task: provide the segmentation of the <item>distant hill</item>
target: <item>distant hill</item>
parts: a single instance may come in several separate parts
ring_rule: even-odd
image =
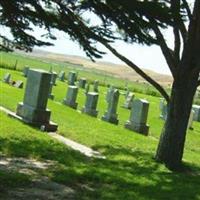
[[[27,54],[34,57],[48,59],[55,61],[58,61],[68,63],[73,65],[76,66],[76,65],[81,66],[88,68],[91,68],[100,70],[113,75],[114,76],[129,80],[141,82],[145,82],[143,78],[142,78],[134,71],[127,66],[125,65],[114,64],[109,62],[103,62],[101,61],[93,62],[90,60],[83,57],[70,55],[60,54],[39,50],[34,50],[33,52],[29,53],[19,52],[18,50],[18,53],[23,54]],[[163,85],[171,85],[173,79],[171,76],[162,74],[149,70],[144,69],[144,71],[158,82]]]

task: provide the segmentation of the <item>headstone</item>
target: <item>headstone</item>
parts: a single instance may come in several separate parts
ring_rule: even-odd
[[[55,72],[51,72],[51,82],[55,87],[56,85],[57,73]]]
[[[49,71],[51,73],[53,73],[53,67],[51,65]]]
[[[51,122],[50,121],[51,110],[46,109],[48,100],[49,89],[50,87],[51,74],[48,72],[41,70],[30,69],[28,73],[27,81],[23,102],[18,103],[16,115],[21,116],[24,122],[40,127],[43,127],[43,130],[50,131],[56,131],[57,129],[57,125]]]
[[[75,86],[70,85],[68,88],[67,94],[65,99],[63,101],[64,104],[69,106],[70,107],[74,109],[78,109],[77,108],[78,103],[76,101],[78,92],[78,88],[79,87]]]
[[[131,111],[130,117],[128,121],[126,122],[125,127],[126,128],[135,131],[144,135],[148,135],[149,130],[149,126],[145,123],[147,123],[147,119],[149,107],[149,102],[145,100],[139,99],[137,99],[133,101]]]
[[[79,88],[85,89],[87,81],[85,78],[80,78],[79,81]]]
[[[4,82],[9,84],[11,80],[11,74],[10,73],[6,73],[3,79],[3,83]]]
[[[131,109],[133,100],[134,100],[135,95],[133,93],[129,93],[125,100],[125,102],[123,106],[124,108]]]
[[[115,89],[113,85],[111,85],[108,89],[106,96],[106,100],[108,104],[109,102],[111,97]]]
[[[196,121],[200,122],[200,105],[193,105],[192,108],[194,111],[194,121]]]
[[[23,87],[23,81],[16,81],[14,85],[13,84],[14,87],[22,89]]]
[[[129,89],[127,88],[125,95],[125,99],[127,99],[127,98],[130,93]]]
[[[85,92],[86,96],[89,91],[90,89],[90,84],[89,83],[86,85]]]
[[[53,93],[52,92],[53,86],[54,86],[53,82],[50,81],[49,93],[48,98],[52,100],[54,100],[54,96],[55,97]],[[52,77],[51,76],[51,78],[52,78]]]
[[[193,123],[194,115],[194,111],[192,108],[190,115],[188,123],[188,127],[186,128],[193,130]]]
[[[23,74],[25,78],[26,76],[27,78],[28,74],[30,67],[26,66],[25,66],[23,70]]]
[[[108,107],[106,112],[102,118],[102,120],[115,124],[118,124],[119,120],[118,121],[117,107],[119,99],[119,94],[120,96],[119,90],[115,89],[114,90],[110,95],[108,102]]]
[[[63,71],[61,71],[58,76],[59,80],[63,82],[65,81],[65,72]]]
[[[164,120],[166,120],[167,119],[168,107],[166,102],[164,98],[160,98],[160,118]]]
[[[97,80],[95,80],[94,85],[94,90],[93,88],[94,92],[98,92],[99,81]]]
[[[68,85],[75,85],[75,84],[77,77],[77,76],[76,72],[71,71],[70,73],[69,71],[68,78]]]
[[[88,92],[86,96],[86,100],[85,105],[82,110],[82,112],[94,117],[97,117],[98,113],[97,109],[96,111],[98,100],[98,95],[99,97],[98,93],[92,92]]]

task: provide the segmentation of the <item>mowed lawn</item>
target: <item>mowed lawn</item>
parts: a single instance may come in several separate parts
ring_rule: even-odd
[[[67,83],[57,81],[57,85],[53,89],[55,100],[49,100],[48,107],[52,112],[51,120],[59,124],[58,133],[66,137],[91,147],[99,151],[107,158],[103,159],[88,158],[76,152],[52,139],[47,135],[38,130],[9,117],[0,111],[0,153],[5,156],[12,157],[18,157],[33,158],[42,161],[51,160],[56,162],[55,166],[46,170],[40,170],[38,173],[42,176],[47,176],[49,179],[73,188],[76,192],[76,199],[200,199],[200,123],[195,122],[193,131],[188,131],[184,155],[184,162],[190,170],[184,173],[173,173],[169,171],[162,165],[155,162],[153,158],[155,153],[163,123],[159,116],[159,98],[137,93],[135,94],[136,98],[142,98],[147,99],[150,103],[148,122],[150,126],[150,133],[148,137],[143,136],[124,128],[124,123],[129,117],[130,111],[121,107],[124,102],[124,96],[121,94],[118,109],[120,124],[116,126],[100,120],[107,107],[105,99],[107,88],[103,87],[99,87],[99,99],[98,106],[99,114],[98,118],[93,118],[72,109],[66,106],[62,105],[62,101],[66,94],[67,88]],[[17,171],[10,173],[0,168],[0,187],[3,191],[2,196],[6,197],[6,192],[20,186],[24,187],[31,183],[31,180],[35,178],[33,175],[25,175]],[[24,89],[17,89],[0,81],[0,105],[9,109],[15,111],[18,102],[23,100]],[[20,80],[27,81],[20,72],[3,69],[0,69],[0,79],[7,72],[11,72],[13,80]],[[79,111],[83,107],[85,100],[84,90],[80,89],[77,102]]]

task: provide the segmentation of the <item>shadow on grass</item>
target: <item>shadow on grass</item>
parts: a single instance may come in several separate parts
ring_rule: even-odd
[[[47,176],[53,181],[64,184],[74,190],[76,194],[76,199],[148,199],[200,199],[200,175],[196,174],[194,175],[186,173],[184,174],[172,173],[168,171],[161,165],[155,162],[152,158],[152,154],[144,151],[127,149],[122,147],[102,146],[96,146],[97,149],[103,149],[104,153],[107,157],[107,159],[100,159],[88,158],[75,151],[69,149],[51,139],[46,139],[45,136],[39,138],[35,137],[28,139],[29,138],[19,139],[18,137],[14,137],[8,140],[0,137],[0,152],[2,152],[9,156],[18,157],[33,157],[42,160],[50,160],[57,161],[57,165],[41,173],[42,176]],[[195,166],[196,171],[200,172],[200,168]],[[15,187],[11,183],[10,188]],[[0,184],[2,184],[2,180],[0,178]],[[12,182],[13,178],[9,181]]]

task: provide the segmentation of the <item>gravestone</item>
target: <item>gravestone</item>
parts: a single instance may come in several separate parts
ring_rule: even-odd
[[[54,67],[50,66],[49,71],[51,73],[53,73],[53,68]]]
[[[86,100],[85,105],[82,110],[82,112],[94,117],[97,117],[98,113],[97,109],[96,111],[98,100],[99,94],[95,92],[88,92],[86,95]]]
[[[53,82],[50,81],[50,84],[48,97],[49,99],[54,100],[54,96],[55,97],[53,93],[52,92],[53,86],[54,86]],[[52,76],[51,77],[52,79]]]
[[[25,66],[23,70],[23,74],[25,78],[26,76],[27,78],[28,74],[30,67],[26,66]]]
[[[144,135],[148,135],[149,130],[149,126],[145,123],[147,123],[147,119],[149,107],[149,102],[145,100],[141,99],[137,99],[133,101],[131,111],[130,117],[128,121],[126,122],[125,127],[126,128],[142,134]]]
[[[97,80],[95,80],[94,84],[93,88],[94,86],[93,91],[98,93],[98,91],[99,81]]]
[[[20,102],[17,107],[17,112],[15,113],[19,116],[21,116],[24,122],[34,125],[38,127],[43,127],[43,130],[48,131],[56,131],[57,129],[57,125],[51,122],[50,121],[51,110],[46,109],[48,100],[49,89],[50,87],[51,74],[48,72],[41,70],[30,69],[28,73],[26,87],[23,102]]]
[[[57,73],[55,72],[51,72],[51,82],[55,87],[56,85]]]
[[[134,100],[135,95],[133,93],[129,93],[125,100],[125,102],[123,106],[124,108],[131,109],[133,100]]]
[[[86,85],[85,92],[86,96],[89,91],[90,89],[90,84],[89,83]]]
[[[164,98],[160,98],[160,118],[164,120],[168,119],[167,118],[168,109],[167,104]]]
[[[107,110],[102,118],[102,120],[115,124],[118,124],[119,120],[118,121],[117,107],[119,99],[119,94],[120,96],[119,90],[115,89],[114,90],[110,95],[109,99],[108,100],[108,106]]]
[[[127,98],[130,93],[129,89],[127,88],[125,95],[125,99],[127,99]]]
[[[111,85],[108,89],[106,96],[106,100],[108,104],[109,102],[111,97],[115,89],[113,85]]]
[[[65,81],[65,72],[63,71],[61,71],[58,76],[59,80],[63,82]]]
[[[11,74],[10,73],[6,73],[4,76],[3,81],[4,82],[9,84],[11,80]]]
[[[79,88],[85,89],[87,81],[85,78],[80,78],[79,81]]]
[[[192,108],[194,111],[194,121],[196,121],[200,122],[200,105],[193,105]]]
[[[23,81],[16,81],[14,85],[13,84],[14,87],[22,89],[23,87]]]
[[[67,105],[72,108],[74,109],[78,109],[77,108],[78,103],[76,101],[78,92],[78,88],[79,87],[75,86],[70,85],[68,88],[67,94],[65,99],[63,100],[63,104]]]
[[[77,77],[77,76],[76,72],[71,71],[70,73],[69,71],[68,78],[68,85],[75,85],[75,84]]]
[[[192,108],[188,122],[188,127],[186,128],[193,130],[193,123],[194,115],[194,111]]]

